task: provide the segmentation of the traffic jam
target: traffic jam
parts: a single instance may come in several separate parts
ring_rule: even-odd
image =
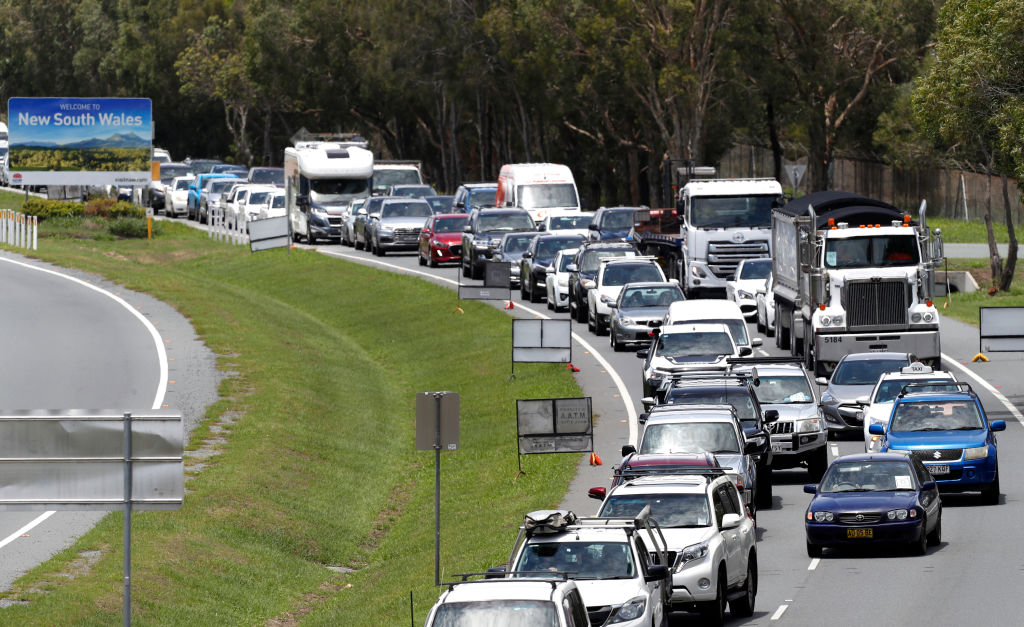
[[[457,283],[478,285],[498,263],[507,267],[508,289],[520,296],[511,313],[524,317],[542,302],[549,318],[570,319],[592,349],[607,340],[607,358],[625,381],[620,404],[637,399],[635,423],[606,470],[591,470],[608,481],[568,500],[578,507],[525,513],[506,563],[447,584],[427,617],[426,625],[606,625],[721,624],[753,616],[759,583],[782,507],[774,487],[798,485],[807,498],[784,518],[794,529],[801,517],[807,557],[814,561],[870,551],[883,558],[921,556],[950,541],[942,532],[943,498],[968,492],[968,507],[998,506],[1001,496],[996,434],[1007,429],[1005,420],[990,419],[975,386],[944,367],[934,286],[936,268],[944,256],[942,235],[929,228],[925,202],[914,213],[879,200],[834,190],[788,199],[777,180],[688,176],[678,187],[674,209],[616,206],[584,211],[571,171],[560,164],[505,164],[496,182],[464,183],[451,195],[441,194],[424,182],[418,161],[378,161],[359,137],[309,142],[285,150],[284,168],[258,172],[200,171],[169,162],[153,196],[166,214],[204,222],[212,207],[239,221],[286,215],[292,240],[348,258],[396,257]]]

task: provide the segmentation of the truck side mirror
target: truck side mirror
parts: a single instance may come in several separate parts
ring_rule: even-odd
[[[942,233],[940,228],[934,229],[934,234],[932,242],[932,252],[931,256],[933,260],[940,260],[944,258],[944,247]]]

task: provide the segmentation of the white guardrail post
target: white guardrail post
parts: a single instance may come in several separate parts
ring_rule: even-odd
[[[11,209],[0,209],[0,242],[14,247],[27,248],[33,250],[38,250],[38,217],[17,212]]]

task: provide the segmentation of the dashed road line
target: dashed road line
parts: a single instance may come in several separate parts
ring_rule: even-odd
[[[790,606],[787,604],[781,604],[769,620],[773,621],[778,621],[782,616],[788,608]]]
[[[1011,414],[1020,424],[1024,425],[1024,415],[1000,392],[994,387],[975,373],[962,365],[956,360],[944,353],[940,353],[943,364],[949,364],[954,366],[966,374],[988,391],[998,400],[1004,405]]]

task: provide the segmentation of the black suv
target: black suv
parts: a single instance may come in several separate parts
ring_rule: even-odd
[[[600,259],[607,257],[637,256],[638,252],[632,244],[624,242],[585,242],[580,246],[573,262],[568,268],[570,273],[569,282],[569,302],[570,316],[582,323],[588,321],[588,310],[587,291],[594,286],[594,281],[600,265]]]
[[[575,248],[584,242],[583,237],[577,234],[565,235],[554,233],[542,233],[532,241],[527,251],[523,253],[520,265],[520,289],[522,299],[531,302],[539,302],[545,298],[547,273],[553,262],[555,257],[560,250]]]
[[[481,209],[477,208],[471,211],[462,236],[462,257],[461,262],[463,276],[475,279],[482,278],[484,263],[492,257],[494,250],[500,243],[503,235],[512,232],[531,232],[537,230],[530,215],[526,210],[511,208],[495,208]]]
[[[758,508],[766,509],[771,507],[773,490],[771,445],[766,423],[774,422],[778,417],[778,410],[762,411],[753,387],[753,383],[747,375],[713,376],[687,375],[667,380],[657,392],[657,399],[644,399],[647,410],[654,400],[660,399],[661,404],[688,405],[727,404],[734,408],[743,428],[745,438],[749,442],[757,442],[755,499]]]

